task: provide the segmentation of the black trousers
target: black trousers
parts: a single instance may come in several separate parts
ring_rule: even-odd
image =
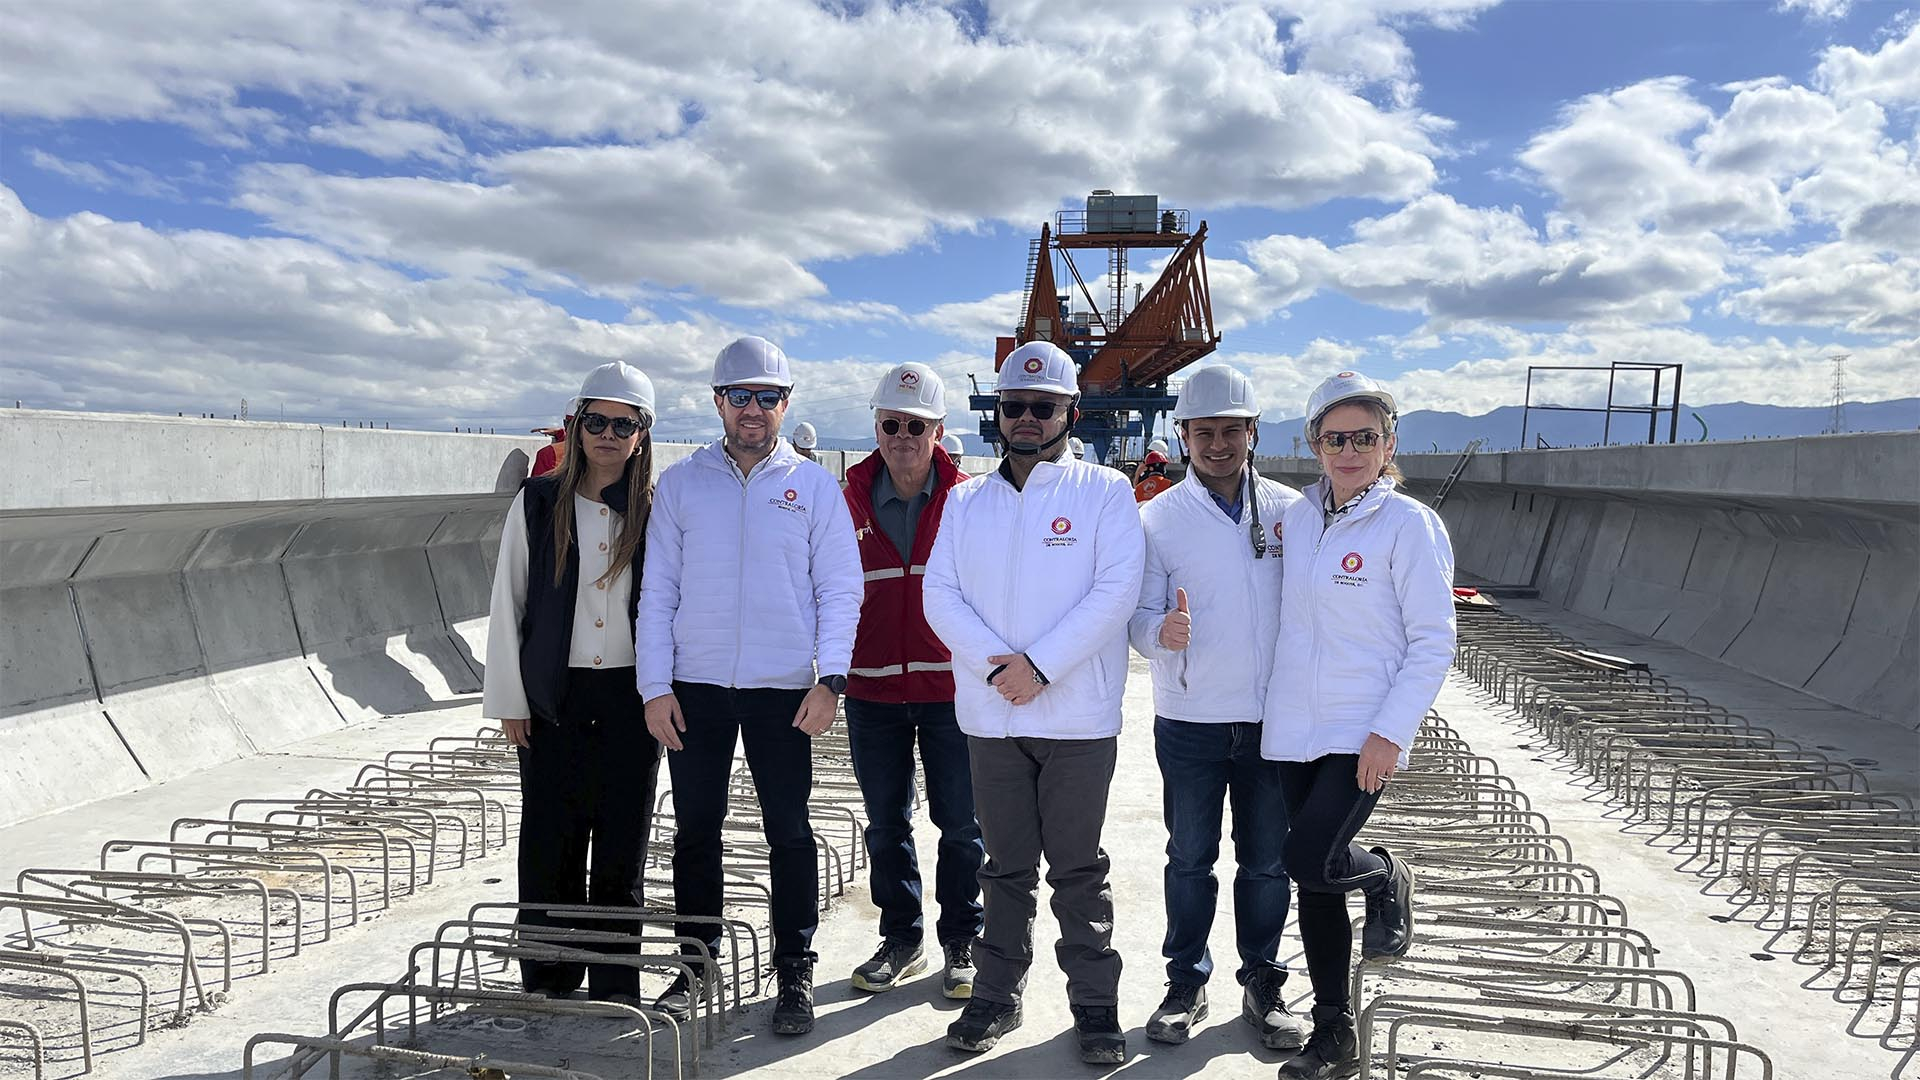
[[[1284,851],[1284,867],[1298,889],[1298,922],[1316,1005],[1350,1009],[1351,924],[1346,901],[1347,892],[1385,886],[1390,872],[1386,860],[1352,842],[1378,802],[1379,794],[1363,792],[1356,781],[1358,754],[1329,754],[1308,762],[1277,762],[1283,797],[1287,803],[1289,830]]]
[[[680,736],[684,749],[669,755],[676,820],[673,867],[676,912],[684,915],[719,916],[723,907],[723,828],[727,814],[727,795],[736,744],[743,742],[770,852],[773,960],[777,968],[810,968],[817,958],[810,945],[819,920],[817,848],[807,805],[812,786],[812,739],[793,725],[807,690],[732,688],[675,681],[672,687],[688,728]],[[684,924],[676,933],[701,940],[717,950],[721,934],[712,924]]]
[[[559,723],[534,721],[529,746],[518,749],[523,806],[519,840],[518,884],[520,902],[565,905],[639,906],[642,902],[643,863],[661,750],[646,728],[632,667],[601,670],[570,668]],[[571,963],[521,962],[523,986],[564,996],[588,980],[591,997],[638,994],[638,970],[628,966]],[[523,910],[519,923],[639,934],[640,924],[631,920],[569,919]],[[604,947],[601,952],[635,951],[625,947]]]

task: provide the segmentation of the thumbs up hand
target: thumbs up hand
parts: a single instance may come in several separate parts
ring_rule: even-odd
[[[1158,636],[1161,646],[1173,651],[1182,651],[1189,645],[1191,630],[1191,617],[1188,598],[1185,589],[1176,589],[1176,609],[1167,614],[1162,623]]]

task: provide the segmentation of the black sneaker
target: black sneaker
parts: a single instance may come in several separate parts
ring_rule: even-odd
[[[1117,1008],[1113,1006],[1088,1006],[1075,1004],[1070,1006],[1077,1030],[1081,1061],[1091,1064],[1120,1064],[1126,1060],[1125,1038],[1119,1026]]]
[[[1366,893],[1366,916],[1362,934],[1362,956],[1368,960],[1402,956],[1410,949],[1413,935],[1413,872],[1404,860],[1393,856],[1385,848],[1375,847],[1370,850],[1389,863],[1389,879]]]
[[[1263,1046],[1272,1049],[1300,1049],[1307,1038],[1304,1024],[1288,1010],[1282,990],[1287,974],[1284,969],[1267,968],[1256,971],[1249,976],[1243,991],[1242,1018],[1258,1032]]]
[[[870,992],[883,992],[923,972],[926,968],[927,960],[920,944],[884,940],[871,959],[855,968],[852,974],[852,985],[858,989]]]
[[[810,1032],[814,1025],[813,988],[812,969],[811,965],[778,968],[778,997],[773,1014],[772,1029],[777,1034],[798,1035]]]
[[[1358,1071],[1357,1043],[1353,1014],[1341,1008],[1316,1006],[1312,1011],[1313,1031],[1300,1053],[1282,1063],[1278,1074],[1281,1080],[1326,1080],[1350,1075]]]
[[[679,975],[655,1001],[653,1008],[676,1022],[685,1022],[693,1013],[696,1002],[705,1000],[712,995],[717,986],[718,974],[712,965],[697,962],[693,966],[698,975],[698,990],[684,973]]]
[[[944,947],[945,961],[942,982],[942,993],[949,999],[967,1000],[971,998],[976,975],[976,969],[972,957],[974,938],[966,938],[947,943]]]
[[[995,1002],[972,997],[958,1018],[947,1029],[946,1043],[950,1048],[975,1053],[989,1051],[1002,1036],[1020,1027],[1023,1019],[1020,1004]]]
[[[1178,982],[1169,982],[1166,995],[1147,1023],[1145,1033],[1149,1039],[1160,1043],[1180,1044],[1189,1040],[1193,1028],[1209,1014],[1204,986]]]

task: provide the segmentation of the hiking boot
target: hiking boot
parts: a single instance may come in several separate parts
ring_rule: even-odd
[[[692,1014],[697,1002],[707,1000],[717,988],[718,974],[712,965],[703,963],[693,963],[698,985],[698,990],[685,974],[680,974],[655,1002],[653,1008],[676,1022],[685,1022]]]
[[[772,1029],[776,1034],[798,1035],[810,1032],[814,1025],[813,988],[813,972],[811,964],[778,968],[778,996],[772,1019]]]
[[[1081,1061],[1091,1064],[1120,1064],[1126,1060],[1125,1038],[1118,1024],[1117,1007],[1111,1006],[1075,1005],[1070,1006],[1077,1030]]]
[[[1304,1024],[1288,1010],[1282,991],[1287,973],[1284,969],[1267,968],[1256,971],[1249,976],[1243,991],[1242,1018],[1258,1032],[1263,1046],[1272,1049],[1299,1049],[1305,1044],[1306,1032]]]
[[[1023,1019],[1020,1003],[1001,1003],[978,998],[971,998],[958,1019],[948,1026],[946,1045],[957,1050],[978,1053],[990,1050],[1002,1036],[1020,1027]]]
[[[976,972],[972,957],[974,938],[967,938],[947,943],[944,947],[945,961],[942,983],[942,992],[946,998],[963,1000],[971,998]]]
[[[1208,1009],[1205,988],[1201,985],[1169,981],[1166,995],[1147,1023],[1145,1033],[1149,1039],[1160,1043],[1179,1044],[1188,1041],[1194,1027],[1208,1015]]]
[[[1404,860],[1393,856],[1385,848],[1375,847],[1370,850],[1389,863],[1389,879],[1366,893],[1366,916],[1362,934],[1362,956],[1368,960],[1397,957],[1405,954],[1412,944],[1414,875]]]
[[[871,959],[855,968],[852,975],[852,985],[858,989],[870,992],[883,992],[923,972],[926,967],[926,958],[920,944],[884,940]]]
[[[1326,1080],[1350,1075],[1358,1071],[1357,1043],[1353,1015],[1343,1008],[1315,1006],[1312,1011],[1313,1030],[1303,1049],[1280,1066],[1278,1075],[1283,1080]]]

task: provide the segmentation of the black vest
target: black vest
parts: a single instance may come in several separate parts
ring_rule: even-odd
[[[555,585],[552,571],[554,560],[553,518],[559,490],[559,473],[552,473],[525,481],[523,506],[529,549],[526,601],[520,624],[520,663],[523,682],[532,717],[558,723],[565,696],[572,629],[580,577],[577,537],[569,543],[563,579]],[[630,458],[620,480],[600,491],[602,501],[615,513],[627,514],[629,474],[638,458]],[[637,613],[638,584],[644,557],[644,539],[632,562],[627,607],[628,626],[632,626]]]

